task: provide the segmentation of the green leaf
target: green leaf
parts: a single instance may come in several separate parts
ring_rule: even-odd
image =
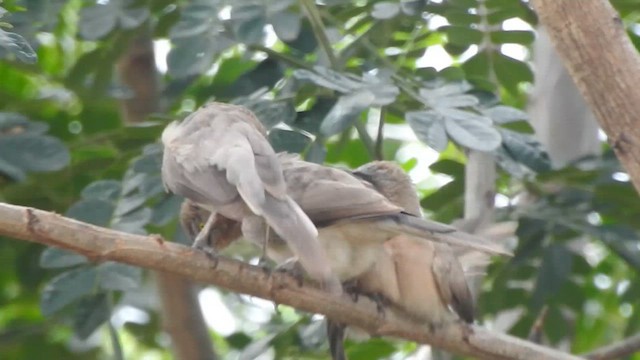
[[[87,258],[81,255],[58,248],[54,247],[49,247],[43,251],[40,257],[39,265],[43,268],[53,269],[58,268],[63,268],[88,263]]]
[[[14,181],[23,181],[26,179],[27,175],[23,170],[16,166],[12,164],[5,161],[0,157],[0,174],[5,176]]]
[[[418,139],[436,151],[440,152],[444,150],[448,143],[448,139],[444,125],[444,119],[440,115],[433,111],[419,111],[415,112],[410,112],[406,113],[406,119],[412,129],[416,135]]]
[[[340,133],[352,125],[352,124],[364,110],[370,107],[375,99],[375,97],[370,91],[363,89],[347,95],[341,96],[322,122],[320,129],[321,134],[328,137]]]
[[[235,21],[233,24],[233,28],[235,37],[241,42],[247,44],[258,44],[262,43],[265,36],[265,32],[264,29],[266,25],[266,19],[262,17],[251,19],[252,20]]]
[[[429,105],[436,108],[447,108],[466,107],[470,107],[478,105],[479,101],[475,96],[469,95],[455,95],[457,96],[443,97],[438,98],[434,101],[430,101]]]
[[[500,129],[500,135],[501,134],[504,148],[510,157],[537,172],[543,172],[551,170],[551,163],[550,159],[540,143],[531,136],[504,129]]]
[[[441,107],[437,107],[433,110],[444,118],[466,121],[476,122],[487,126],[492,125],[491,119],[473,112],[460,109]]]
[[[305,160],[311,162],[319,164],[323,164],[327,156],[327,151],[325,147],[321,142],[316,140],[312,144],[306,154]]]
[[[490,74],[489,69],[490,71],[490,55],[489,51],[484,50],[480,51],[462,64],[461,66],[465,73],[467,78],[471,80],[480,79],[488,79]]]
[[[82,197],[88,200],[92,199],[96,200],[100,200],[108,202],[115,202],[119,198],[122,188],[120,182],[115,180],[99,180],[92,183],[85,187],[81,193]]]
[[[40,304],[43,315],[49,316],[59,311],[68,305],[81,298],[94,292],[96,286],[97,272],[95,268],[88,267],[71,270],[63,273],[55,277],[47,283],[42,293]]]
[[[444,17],[448,20],[451,25],[469,27],[473,24],[477,24],[481,21],[481,17],[477,14],[473,14],[469,13],[466,9],[462,10],[454,8],[451,8],[444,13]]]
[[[108,301],[108,295],[102,292],[89,297],[81,299],[75,306],[75,312],[73,318],[73,325],[75,333],[80,339],[85,340],[94,333],[97,328],[109,320],[111,314]]]
[[[421,88],[419,91],[420,96],[431,101],[436,101],[436,99],[458,95],[463,94],[472,89],[471,85],[469,83],[462,81],[456,82],[450,82],[446,83],[441,86],[430,88]]]
[[[515,108],[508,106],[502,105],[498,105],[491,108],[481,110],[482,113],[493,120],[495,122],[499,124],[503,124],[523,120],[527,120],[529,116],[525,112]]]
[[[132,29],[141,25],[150,15],[149,9],[145,7],[136,7],[135,0],[111,0],[105,3],[98,3],[92,6],[83,8],[80,15],[79,31],[82,37],[88,40],[97,40],[109,34],[119,23],[123,29]]]
[[[273,27],[274,31],[280,40],[285,41],[293,41],[297,39],[300,33],[302,24],[300,16],[298,14],[291,12],[281,12],[268,16],[267,20]]]
[[[561,290],[564,283],[568,280],[572,267],[573,254],[563,245],[559,244],[553,244],[545,249],[539,270],[534,290],[532,296],[531,302],[534,309],[540,309],[549,298],[556,295]]]
[[[114,205],[103,200],[93,199],[88,199],[77,202],[68,209],[66,213],[66,216],[73,218],[77,220],[90,223],[98,226],[109,227],[111,222],[111,218],[115,208]]]
[[[389,340],[381,339],[371,339],[371,340],[350,346],[346,350],[349,359],[354,360],[384,359],[390,357],[396,349],[394,345]]]
[[[464,119],[460,118],[456,119],[450,118],[445,118],[445,127],[449,136],[460,145],[474,150],[487,152],[495,149],[501,144],[502,140],[500,133],[492,126],[482,122],[471,119]]]
[[[26,39],[19,34],[10,32],[0,29],[0,58],[11,58],[11,56],[15,56],[20,61],[30,64],[36,63],[38,59],[37,55]]]
[[[108,262],[101,264],[97,267],[98,275],[98,280],[100,288],[107,290],[117,290],[124,291],[136,288],[140,285],[142,277],[142,271],[140,268],[115,262]]]
[[[134,234],[145,235],[146,233],[145,226],[151,221],[152,215],[152,210],[146,207],[138,208],[134,211],[128,211],[120,216],[116,217],[112,223],[111,227],[116,230],[118,230]],[[134,204],[135,202],[130,203]]]
[[[105,3],[99,3],[92,6],[83,8],[80,14],[79,29],[80,35],[87,40],[96,40],[102,38],[113,30],[116,26],[119,9],[118,5],[119,1],[109,1]]]
[[[216,1],[197,1],[188,3],[182,11],[178,23],[171,28],[169,35],[172,43],[172,47],[167,57],[167,63],[170,74],[176,78],[182,78],[192,75],[198,75],[208,70],[212,66],[215,56],[233,44],[231,40],[221,35],[224,28],[217,16],[219,10]]]
[[[493,65],[493,69],[499,81],[507,90],[513,94],[518,94],[518,85],[522,82],[533,82],[533,74],[528,64],[507,56],[497,51],[492,52]]]
[[[494,31],[490,33],[490,37],[493,44],[501,44],[514,43],[524,45],[529,45],[534,42],[535,37],[534,33],[530,31]]]
[[[167,63],[170,74],[177,78],[181,78],[202,73],[209,69],[215,56],[230,45],[229,41],[221,37],[205,36],[194,36],[181,38],[173,41],[173,46],[167,57]]]
[[[298,131],[294,131],[276,128],[271,131],[268,137],[271,144],[276,152],[285,151],[295,153],[301,153],[311,144],[312,140],[311,138]]]
[[[59,170],[68,165],[70,161],[70,155],[64,144],[56,138],[46,135],[39,135],[27,133],[23,133],[11,136],[2,136],[0,133],[0,159],[10,164],[15,167],[28,172],[42,172]]]
[[[152,215],[150,221],[151,224],[158,226],[165,226],[174,219],[179,210],[183,200],[183,198],[175,195],[170,195],[162,198],[152,209]]]
[[[36,121],[31,121],[25,116],[21,114],[9,112],[0,112],[0,136],[10,136],[25,133],[41,135],[47,132],[49,128],[48,124]]]
[[[362,82],[353,78],[352,76],[347,76],[332,70],[320,66],[316,66],[313,71],[302,69],[295,70],[293,74],[298,79],[311,81],[317,85],[344,93],[349,93],[353,90],[363,87]]]
[[[386,1],[382,1],[374,4],[371,14],[372,17],[381,20],[390,19],[396,16],[400,13],[400,6],[398,3],[394,3]]]
[[[461,26],[443,26],[437,30],[444,32],[447,36],[448,42],[454,45],[467,46],[478,44],[482,42],[483,35],[481,31],[472,28]]]
[[[269,100],[248,98],[241,101],[234,101],[234,103],[242,105],[250,109],[263,124],[268,129],[270,129],[276,125],[282,123],[290,123],[295,119],[296,115],[295,108],[291,102],[285,101],[280,101],[276,102]]]
[[[448,159],[442,159],[444,160],[439,160],[428,167],[431,171],[440,173],[448,175],[455,179],[459,179],[463,177],[465,172],[465,168],[464,164],[460,163],[460,162]]]

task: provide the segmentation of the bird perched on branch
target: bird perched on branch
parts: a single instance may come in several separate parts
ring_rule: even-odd
[[[164,152],[162,166],[162,178],[166,189],[176,194],[183,196],[213,213],[195,239],[194,246],[203,249],[217,214],[240,223],[243,235],[256,243],[266,243],[270,229],[283,240],[311,277],[321,281],[329,288],[340,291],[339,282],[333,274],[324,250],[317,238],[318,233],[313,223],[289,195],[279,160],[266,137],[266,130],[253,113],[240,106],[213,102],[203,106],[181,122],[175,121],[169,124],[162,133]],[[249,232],[244,228],[255,229],[254,224],[262,224],[263,233]]]
[[[333,270],[343,282],[351,281],[353,291],[379,295],[390,303],[391,307],[420,321],[435,325],[459,318],[466,322],[474,322],[474,301],[467,284],[463,268],[450,244],[456,245],[455,249],[462,256],[474,250],[492,254],[508,254],[502,247],[481,238],[459,231],[451,226],[422,219],[419,200],[409,177],[396,165],[390,162],[375,162],[367,164],[352,172],[301,161],[297,155],[278,154],[290,195],[309,216],[319,229],[319,238],[327,253]],[[209,236],[214,247],[223,248],[240,235],[233,220],[217,215],[213,229],[220,229]],[[343,359],[342,338],[344,327],[332,321],[327,321],[332,355],[336,359]],[[279,263],[286,261],[292,254],[281,239],[271,236],[268,240],[267,255]],[[198,207],[185,202],[181,216],[183,225],[189,231],[197,217]],[[264,231],[259,227],[251,231]],[[190,230],[192,237],[196,231]]]

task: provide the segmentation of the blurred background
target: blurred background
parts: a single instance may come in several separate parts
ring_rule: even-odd
[[[154,0],[6,0],[0,3],[0,201],[53,211],[94,224],[139,234],[157,233],[174,241],[189,244],[176,219],[181,199],[163,191],[159,169],[162,150],[157,138],[168,121],[182,118],[211,99],[245,105],[270,129],[269,139],[276,150],[302,153],[308,161],[352,167],[377,159],[396,160],[415,180],[426,215],[443,223],[465,218],[475,232],[497,234],[516,249],[514,259],[498,259],[473,279],[482,325],[578,354],[622,339],[640,330],[639,198],[561,63],[527,0],[294,1]],[[266,301],[196,284],[174,276],[109,262],[95,265],[82,256],[0,236],[0,355],[1,359],[329,359],[323,319]],[[350,340],[345,345],[350,359],[443,359],[451,356],[408,342],[386,339]],[[633,43],[640,46],[640,1],[612,0]],[[242,242],[225,251],[226,255],[255,262],[257,250]]]

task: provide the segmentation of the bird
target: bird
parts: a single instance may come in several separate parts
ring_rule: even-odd
[[[373,267],[359,277],[351,289],[364,294],[373,294],[385,301],[390,309],[405,315],[420,323],[427,324],[433,329],[447,322],[461,320],[467,323],[473,323],[475,319],[475,302],[467,281],[464,269],[459,259],[468,259],[481,260],[484,256],[469,257],[470,248],[457,248],[460,258],[449,244],[422,240],[402,233],[384,242]],[[409,176],[395,163],[387,161],[374,161],[360,167],[351,173],[366,182],[387,199],[410,215],[423,216],[416,190]],[[333,360],[342,360],[346,359],[343,343],[345,334],[345,326],[328,318],[327,323],[327,334]],[[466,263],[470,267],[476,263]]]
[[[422,219],[422,213],[417,195],[411,180],[403,170],[393,162],[385,161],[371,162],[351,171],[305,162],[295,154],[278,153],[290,195],[301,207],[319,229],[319,238],[326,250],[333,270],[341,281],[355,284],[351,289],[356,292],[379,295],[393,310],[432,326],[459,319],[471,324],[475,317],[475,304],[467,283],[461,259],[482,259],[482,256],[468,256],[470,252],[509,255],[506,250],[481,238],[459,231],[451,226]],[[333,360],[346,359],[342,344],[345,327],[329,318],[327,328]],[[278,263],[282,263],[292,256],[284,241],[272,235],[266,248],[267,255]],[[229,231],[222,231],[212,238],[215,247],[225,247],[235,236]],[[220,228],[233,229],[233,220],[219,218]],[[465,260],[467,268],[474,265]],[[260,233],[264,229],[252,229]]]
[[[161,172],[163,183],[167,191],[184,197],[211,213],[194,240],[194,247],[207,251],[207,237],[217,218],[221,216],[238,222],[243,236],[257,243],[265,243],[271,231],[285,242],[288,248],[311,277],[322,282],[325,287],[334,291],[342,291],[337,278],[332,272],[324,249],[318,239],[318,232],[313,223],[296,202],[289,196],[279,159],[267,139],[265,128],[253,113],[242,106],[217,102],[209,102],[181,121],[173,121],[164,128],[161,138],[164,148]],[[260,224],[264,232],[246,231],[256,228],[254,224]]]

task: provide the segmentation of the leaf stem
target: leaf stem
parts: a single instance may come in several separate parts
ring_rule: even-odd
[[[248,48],[254,51],[260,51],[265,53],[269,56],[280,60],[294,67],[303,69],[312,70],[313,68],[312,66],[306,63],[295,58],[279,52],[267,47],[260,45],[249,45]]]
[[[300,0],[301,5],[305,10],[309,19],[312,30],[321,47],[325,53],[330,63],[333,70],[339,70],[340,65],[336,56],[326,33],[326,29],[323,23],[319,12],[315,4],[314,0]]]
[[[377,160],[384,160],[383,151],[383,145],[384,137],[383,133],[384,127],[384,123],[385,107],[380,107],[379,121],[377,135],[375,145],[375,154]]]

